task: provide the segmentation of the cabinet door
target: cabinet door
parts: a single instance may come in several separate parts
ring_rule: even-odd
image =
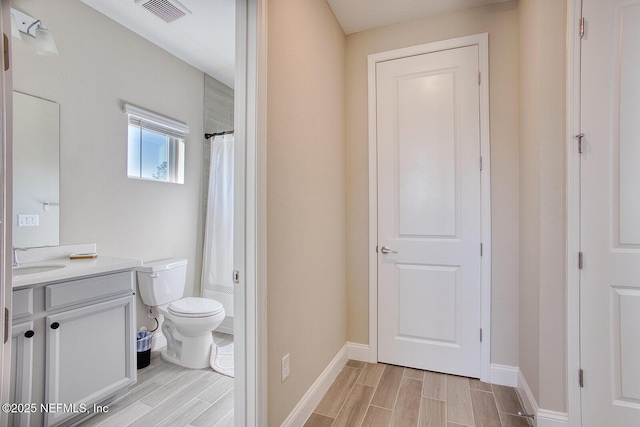
[[[77,405],[69,410],[45,413],[46,426],[54,426],[77,415],[85,405],[88,408],[135,382],[136,376],[135,356],[134,295],[85,307],[46,317],[46,349],[45,402],[58,404]]]
[[[11,345],[12,355],[10,391],[10,398],[12,403],[25,404],[33,403],[32,396],[33,364],[33,357],[34,325],[32,321],[12,325],[12,343]],[[9,414],[9,421],[7,425],[17,427],[28,427],[30,424],[30,413],[22,411],[13,414]]]

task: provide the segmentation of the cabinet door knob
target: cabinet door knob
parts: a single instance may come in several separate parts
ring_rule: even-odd
[[[26,338],[30,338],[34,336],[35,334],[35,332],[33,330],[29,330],[25,332],[24,335]]]
[[[55,322],[50,325],[50,327],[53,329],[58,329],[60,326],[61,325],[57,322]]]

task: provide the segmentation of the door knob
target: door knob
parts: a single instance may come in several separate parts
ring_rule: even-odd
[[[380,250],[382,254],[395,253],[397,254],[398,252],[394,250],[392,250],[388,247],[386,246],[382,246]]]
[[[58,322],[55,322],[50,325],[51,329],[58,329],[60,325]]]

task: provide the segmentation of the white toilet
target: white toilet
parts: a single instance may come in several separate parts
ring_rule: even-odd
[[[210,366],[210,353],[213,342],[212,331],[219,326],[225,317],[225,312],[221,303],[214,300],[195,297],[183,297],[186,279],[187,259],[167,259],[145,264],[137,269],[137,277],[140,294],[143,302],[151,307],[157,307],[158,311],[164,316],[162,331],[167,340],[167,348],[162,353],[162,358],[169,362],[192,369],[201,369]]]

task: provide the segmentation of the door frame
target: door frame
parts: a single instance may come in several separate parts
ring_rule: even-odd
[[[5,378],[11,378],[11,332],[12,320],[10,315],[12,308],[12,229],[11,225],[12,209],[12,144],[13,126],[12,63],[7,71],[0,67],[0,117],[1,123],[0,140],[0,306],[2,326],[0,327],[1,335],[5,334],[4,330],[7,329],[9,339],[4,343],[4,335],[0,340],[1,345],[0,354],[0,377]],[[0,0],[0,33],[6,34],[9,40],[8,47],[11,50],[10,11],[10,0]],[[3,381],[0,387],[0,401],[7,403],[10,389],[9,381]],[[4,413],[0,413],[0,427],[8,425],[8,416]],[[4,43],[1,50],[4,54]],[[5,320],[5,313],[9,314]]]
[[[377,157],[376,68],[377,63],[406,57],[471,46],[479,46],[480,90],[480,138],[482,162],[481,185],[481,237],[483,245],[483,255],[481,261],[481,317],[480,326],[482,330],[481,355],[481,380],[488,382],[490,378],[491,320],[491,239],[490,152],[489,111],[489,67],[488,58],[489,38],[488,33],[473,35],[372,54],[368,56],[368,118],[369,190],[369,362],[378,362],[378,321],[378,300],[377,237],[378,220],[377,215]]]
[[[236,339],[235,382],[241,385],[234,388],[234,425],[239,426],[256,427],[267,426],[267,352],[266,259],[267,253],[266,232],[266,94],[267,0],[236,0],[236,47],[235,140],[239,161],[244,160],[244,168],[234,176],[238,184],[244,187],[244,199],[236,203],[235,208],[240,210],[238,221],[244,227],[235,227],[233,238],[244,242],[244,247],[238,247],[234,255],[234,268],[241,272],[239,281],[234,290],[234,308],[243,316],[236,316],[234,328],[243,338]]]
[[[567,0],[566,73],[566,104],[566,186],[566,252],[567,320],[567,410],[569,426],[580,427],[582,423],[581,389],[579,384],[580,356],[580,272],[577,260],[581,247],[581,228],[580,207],[581,182],[580,171],[581,157],[578,151],[576,135],[581,133],[581,49],[580,20],[582,16],[582,0]]]

